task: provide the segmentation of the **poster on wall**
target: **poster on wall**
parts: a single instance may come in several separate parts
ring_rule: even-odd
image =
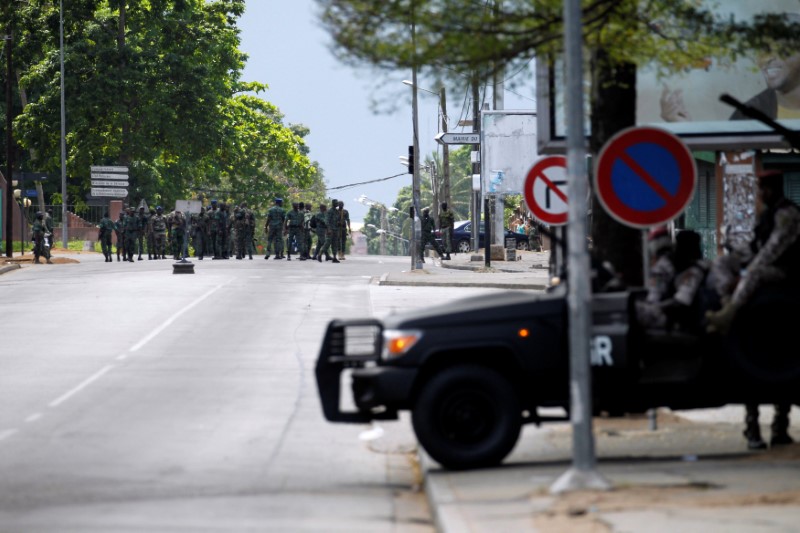
[[[783,139],[762,123],[748,119],[718,98],[725,93],[762,111],[788,128],[800,130],[800,51],[763,53],[755,50],[734,62],[709,57],[696,63],[695,67],[682,72],[663,75],[656,64],[641,65],[637,71],[637,125],[657,126],[680,136],[692,149],[711,150],[778,147],[784,145]],[[542,61],[538,68],[540,109],[548,111],[540,113],[540,150],[546,153],[564,152],[565,116],[563,62],[559,61],[551,68]],[[779,14],[788,22],[800,24],[800,3],[796,0],[728,0],[724,2],[703,0],[717,16],[750,23],[756,15]],[[585,78],[586,92],[586,133],[589,134],[589,78]]]
[[[495,111],[482,111],[481,116],[481,171],[483,193],[500,196],[522,194],[526,177],[531,166],[538,158],[537,145],[537,124],[535,112],[528,110],[499,110]]]

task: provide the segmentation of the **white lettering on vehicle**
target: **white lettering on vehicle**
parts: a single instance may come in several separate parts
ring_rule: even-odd
[[[613,345],[610,336],[600,335],[593,337],[591,343],[590,360],[591,366],[613,366],[614,362],[612,356]]]

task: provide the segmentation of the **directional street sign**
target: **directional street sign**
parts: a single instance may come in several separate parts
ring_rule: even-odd
[[[45,181],[48,179],[48,175],[46,173],[32,172],[12,172],[12,179],[14,180],[23,181],[27,180],[40,181]]]
[[[128,174],[122,174],[100,173],[92,173],[91,176],[92,179],[105,180],[128,180]]]
[[[567,223],[568,215],[567,176],[566,168],[568,162],[564,156],[550,156],[541,158],[536,162],[528,173],[524,185],[524,195],[527,206],[536,218],[542,222],[554,226],[559,226]]]
[[[435,136],[436,141],[441,144],[480,144],[480,133],[456,133],[448,132],[446,133],[442,132]]]
[[[104,197],[123,198],[127,197],[128,193],[127,189],[107,188],[96,188],[92,187],[90,192],[92,196],[97,197]]]
[[[623,130],[609,140],[598,155],[594,181],[598,198],[608,213],[621,223],[637,228],[646,228],[663,224],[678,216],[691,200],[697,179],[695,162],[689,149],[678,137],[667,131],[650,127],[636,127]]]
[[[128,167],[124,166],[91,166],[90,170],[92,174],[99,173],[128,173]]]
[[[91,179],[91,187],[128,187],[130,182],[126,181],[102,180]]]

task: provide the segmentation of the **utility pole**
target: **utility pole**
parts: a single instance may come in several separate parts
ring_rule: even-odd
[[[473,183],[472,188],[473,192],[472,197],[472,222],[471,247],[473,251],[478,251],[479,247],[480,218],[481,208],[481,191],[480,168],[480,144],[476,144],[472,152],[472,163]],[[479,81],[477,72],[473,74],[472,86],[473,114],[473,132],[476,133],[480,132],[480,112],[479,89]]]
[[[66,137],[65,114],[65,79],[64,56],[63,6],[63,0],[60,0],[60,105],[61,153],[61,174],[62,196],[62,243],[64,248],[68,249],[68,211],[67,207],[68,203],[68,198],[66,180]]]
[[[12,235],[12,189],[13,167],[13,137],[12,126],[13,122],[12,79],[13,67],[12,52],[13,29],[10,8],[10,2],[6,2],[5,16],[8,24],[5,39],[6,63],[6,136],[7,143],[6,147],[7,155],[7,163],[5,180],[6,186],[4,207],[5,211],[5,219],[4,226],[6,255],[10,258],[13,256]]]
[[[382,204],[380,210],[381,214],[381,218],[380,225],[381,223],[380,245],[380,253],[382,256],[386,255],[386,242],[387,220],[386,207]]]
[[[442,149],[443,180],[442,195],[442,201],[447,203],[450,208],[452,208],[451,203],[450,178],[449,149],[449,145],[445,143]],[[441,124],[441,129],[443,133],[447,133],[448,129],[447,119],[448,121],[447,113],[446,90],[443,85],[440,90]]]
[[[417,77],[416,50],[416,36],[414,14],[414,8],[412,2],[411,25],[412,48],[415,55],[413,59],[412,74],[412,109],[413,131],[413,167],[412,196],[414,215],[411,221],[413,226],[412,247],[411,245],[412,255],[412,269],[422,269],[421,231],[420,192],[420,173],[418,123],[418,100]]]

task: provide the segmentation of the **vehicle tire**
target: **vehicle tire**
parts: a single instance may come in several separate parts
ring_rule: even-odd
[[[458,253],[469,253],[471,250],[471,246],[469,241],[465,239],[463,240],[458,241],[456,248],[457,248]]]
[[[517,241],[516,246],[517,250],[526,251],[529,249],[527,241],[523,241],[519,240],[521,241]]]
[[[412,414],[413,427],[420,444],[431,457],[447,469],[458,470],[498,465],[510,453],[519,438],[522,422],[522,414],[519,400],[511,383],[497,371],[476,365],[462,365],[439,371],[423,388],[416,401]]]

